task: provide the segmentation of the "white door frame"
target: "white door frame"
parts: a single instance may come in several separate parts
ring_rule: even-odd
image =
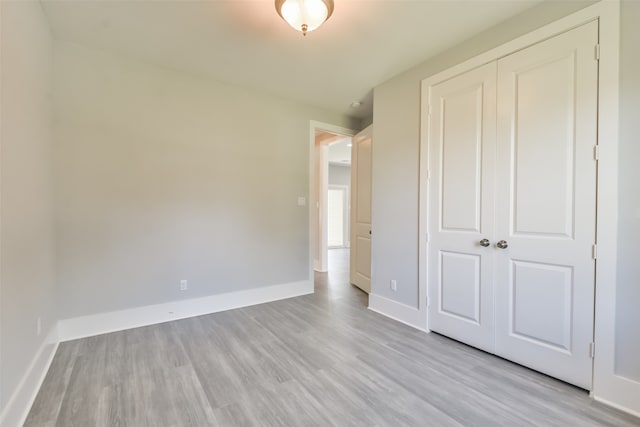
[[[348,248],[350,245],[350,234],[349,236],[350,226],[349,222],[350,220],[350,190],[349,186],[345,185],[341,185],[329,184],[327,189],[339,190],[343,191],[343,246],[328,246],[328,248]]]
[[[615,362],[616,282],[618,193],[618,152],[620,5],[618,0],[610,0],[597,3],[461,63],[422,81],[420,155],[419,238],[419,305],[420,317],[424,323],[415,327],[427,327],[427,259],[428,165],[428,133],[426,117],[429,111],[428,92],[430,86],[571,29],[594,20],[599,20],[600,55],[599,70],[598,139],[600,154],[598,166],[598,201],[597,212],[598,224],[596,236],[598,255],[596,262],[595,341],[598,349],[594,358],[594,379],[592,395],[595,399],[640,416],[640,384],[615,374]]]
[[[327,240],[327,211],[326,196],[328,189],[328,158],[327,153],[318,155],[315,146],[315,135],[316,131],[323,131],[342,136],[351,137],[358,133],[354,130],[326,123],[310,120],[309,147],[309,250],[309,279],[313,284],[314,276],[314,270],[323,271],[327,271],[327,257],[328,253]],[[319,176],[316,176],[316,161],[318,161],[318,156],[321,163]],[[316,261],[314,254],[318,243],[320,244],[319,256]],[[316,240],[318,233],[321,237],[320,243]],[[316,189],[320,187],[320,195],[316,194]],[[319,195],[319,202],[316,206],[316,200]],[[323,149],[328,152],[328,145]]]

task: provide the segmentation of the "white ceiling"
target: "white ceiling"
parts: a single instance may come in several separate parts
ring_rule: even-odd
[[[532,0],[336,0],[334,15],[319,29],[305,37],[288,26],[277,14],[272,0],[215,0],[203,1],[181,0],[41,0],[55,37],[135,57],[162,66],[252,88],[360,118],[369,116],[372,111],[372,88],[401,72],[458,43],[542,1]],[[363,101],[363,105],[356,109],[349,107],[353,101]]]

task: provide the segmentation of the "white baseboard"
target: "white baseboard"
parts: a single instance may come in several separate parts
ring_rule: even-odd
[[[426,327],[426,313],[422,312],[418,309],[375,294],[369,294],[369,309],[390,318],[425,332],[429,332]]]
[[[6,406],[0,415],[0,426],[7,427],[19,427],[23,425],[40,388],[48,371],[58,346],[58,336],[57,327],[54,325],[31,362],[26,372],[20,381],[15,391],[9,400]]]
[[[594,400],[624,412],[632,415],[636,417],[640,418],[640,412],[630,407],[623,405],[625,404],[616,403],[610,400],[600,397],[592,392],[591,395]],[[635,405],[637,408],[638,404],[636,401]]]
[[[301,281],[246,290],[191,299],[181,300],[171,302],[85,316],[60,320],[58,326],[60,341],[66,341],[144,326],[213,313],[253,305],[309,294],[314,292],[313,280]]]

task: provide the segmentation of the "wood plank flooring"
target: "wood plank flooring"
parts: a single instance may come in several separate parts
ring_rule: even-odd
[[[438,335],[422,333],[367,310],[367,295],[348,284],[348,254],[343,250],[331,250],[329,274],[316,274],[316,294],[272,303],[62,343],[24,426],[135,426],[586,426],[640,426],[640,420],[592,401],[584,391]]]

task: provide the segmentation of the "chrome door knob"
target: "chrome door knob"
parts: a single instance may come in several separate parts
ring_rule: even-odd
[[[505,249],[509,246],[508,245],[507,241],[503,240],[499,240],[501,241],[497,242],[496,246],[501,249]]]
[[[487,247],[490,246],[490,241],[488,239],[484,238],[485,239],[480,240],[479,244],[483,247]]]

